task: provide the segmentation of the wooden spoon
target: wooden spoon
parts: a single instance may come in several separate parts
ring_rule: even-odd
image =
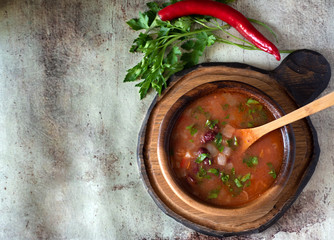
[[[311,115],[334,105],[334,92],[326,95],[298,109],[284,116],[273,121],[258,127],[246,129],[236,129],[234,134],[238,139],[240,146],[240,151],[243,152],[247,150],[250,146],[260,138],[266,134],[281,127]]]

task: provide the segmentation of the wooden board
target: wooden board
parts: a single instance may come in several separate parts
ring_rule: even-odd
[[[317,163],[320,151],[316,133],[309,118],[292,124],[296,140],[296,152],[295,163],[287,185],[279,196],[273,208],[254,218],[228,219],[223,216],[213,216],[185,206],[183,202],[170,199],[166,197],[166,182],[161,172],[157,158],[157,134],[162,118],[159,106],[167,98],[176,99],[184,93],[199,85],[208,82],[231,80],[247,83],[256,87],[263,91],[275,100],[283,109],[287,113],[316,98],[326,87],[330,78],[330,66],[324,57],[318,53],[308,50],[300,50],[291,54],[283,61],[279,67],[272,71],[266,71],[243,64],[235,63],[205,63],[180,72],[172,77],[169,83],[169,87],[160,97],[156,97],[149,109],[146,118],[143,123],[139,136],[138,149],[138,161],[143,181],[149,193],[160,208],[171,217],[185,225],[199,232],[216,236],[230,236],[263,231],[278,220],[296,199],[311,177]]]

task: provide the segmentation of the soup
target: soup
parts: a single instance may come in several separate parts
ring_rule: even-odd
[[[262,125],[275,119],[269,111],[260,101],[243,94],[219,90],[214,93],[196,100],[184,109],[174,125],[170,139],[170,160],[171,166],[179,183],[191,194],[208,203],[219,206],[234,207],[245,204],[257,198],[271,186],[279,173],[283,158],[283,142],[280,130],[274,131],[266,135],[253,144],[246,152],[242,153],[238,149],[240,139],[234,135],[234,128],[249,128]]]

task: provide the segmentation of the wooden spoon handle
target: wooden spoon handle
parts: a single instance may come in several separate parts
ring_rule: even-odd
[[[291,123],[318,112],[334,105],[334,91],[296,110],[280,118],[261,126],[257,127],[253,129],[254,133],[259,138],[268,133],[274,130]]]

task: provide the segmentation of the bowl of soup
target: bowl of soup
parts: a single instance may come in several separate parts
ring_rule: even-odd
[[[294,163],[295,146],[293,130],[290,126],[286,126],[265,135],[251,146],[244,152],[240,152],[239,146],[240,140],[234,134],[234,130],[238,128],[250,128],[259,126],[285,115],[283,111],[279,105],[267,95],[258,89],[245,83],[230,81],[217,81],[200,85],[186,93],[174,103],[163,118],[158,137],[159,162],[163,175],[172,191],[184,202],[195,209],[212,214],[249,214],[262,208],[271,209],[288,180]]]

